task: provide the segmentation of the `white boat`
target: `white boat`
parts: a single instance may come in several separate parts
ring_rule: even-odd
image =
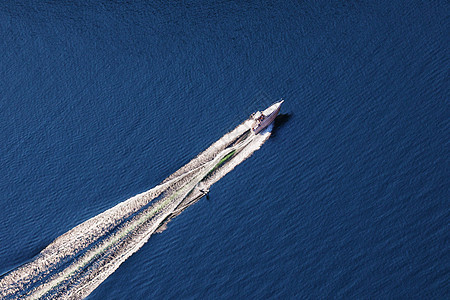
[[[252,115],[252,117],[255,121],[255,122],[252,126],[252,131],[256,134],[257,134],[271,124],[274,120],[280,111],[281,105],[284,101],[285,100],[280,100],[261,112],[259,111]]]

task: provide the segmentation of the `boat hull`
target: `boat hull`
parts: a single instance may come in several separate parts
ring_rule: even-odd
[[[283,100],[280,101],[274,104],[265,110],[262,114],[265,115],[264,119],[252,129],[255,135],[256,134],[257,134],[269,126],[275,119],[279,112],[281,108],[281,104],[285,101]]]

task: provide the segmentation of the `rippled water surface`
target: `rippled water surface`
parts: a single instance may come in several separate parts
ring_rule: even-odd
[[[288,2],[201,2],[177,3],[138,1],[126,3],[106,1],[56,2],[2,1],[0,8],[0,273],[6,273],[34,259],[42,250],[64,233],[135,195],[150,190],[242,122],[254,111],[263,109],[280,98],[286,99],[269,139],[253,155],[211,187],[209,201],[205,197],[172,220],[163,233],[154,235],[91,293],[89,299],[198,298],[448,298],[449,292],[449,172],[448,151],[449,113],[448,4],[443,1],[394,1],[332,3],[325,1]]]

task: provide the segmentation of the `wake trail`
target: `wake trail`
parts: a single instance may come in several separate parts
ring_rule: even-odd
[[[0,278],[0,298],[5,299],[27,298],[32,299],[61,297],[66,298],[79,299],[87,296],[111,274],[130,256],[142,247],[154,232],[163,230],[167,222],[204,196],[202,189],[207,189],[257,150],[270,136],[271,126],[256,136],[249,131],[252,121],[248,119],[214,143],[195,158],[163,181],[160,185],[126,200],[75,227],[56,239],[43,250],[31,261],[11,271]]]

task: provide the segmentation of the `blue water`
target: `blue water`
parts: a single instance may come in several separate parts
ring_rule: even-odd
[[[106,1],[54,2],[2,1],[0,10],[0,274],[30,260],[57,237],[86,220],[139,193],[152,188],[254,112],[283,97],[285,102],[271,138],[257,152],[211,188],[210,200],[203,199],[169,223],[168,229],[152,238],[91,294],[89,299],[198,298],[448,298],[450,294],[449,207],[449,71],[448,4],[444,1],[390,1],[335,3],[324,1],[290,2],[180,2],[136,1],[129,3]]]

